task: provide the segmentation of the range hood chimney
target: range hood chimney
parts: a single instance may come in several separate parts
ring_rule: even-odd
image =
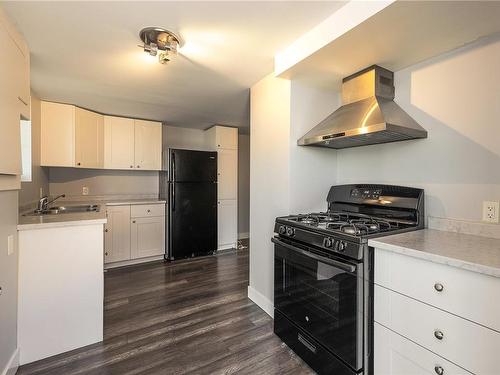
[[[392,142],[427,137],[427,132],[401,108],[394,101],[395,93],[393,72],[376,65],[374,65],[343,79],[342,84],[342,103],[344,104],[297,141],[298,145],[307,146],[328,147],[337,149]]]

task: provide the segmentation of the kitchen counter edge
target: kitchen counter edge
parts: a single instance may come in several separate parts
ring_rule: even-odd
[[[429,229],[425,229],[368,240],[369,246],[380,249],[455,267],[500,278],[500,239]]]

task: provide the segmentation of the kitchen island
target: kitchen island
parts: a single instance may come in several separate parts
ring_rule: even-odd
[[[19,219],[19,292],[18,315],[18,343],[20,350],[20,363],[25,364],[103,340],[103,226],[106,222],[105,210],[101,209],[97,212],[86,212],[51,215],[29,216],[21,215]]]

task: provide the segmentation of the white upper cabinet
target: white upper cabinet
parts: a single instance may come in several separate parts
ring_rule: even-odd
[[[106,116],[71,105],[41,101],[41,166],[73,167],[85,168],[161,170],[162,139],[162,125],[158,122],[139,120],[110,116]]]
[[[135,167],[135,141],[135,123],[133,119],[110,116],[104,116],[105,142],[104,148],[105,152],[104,164],[104,168],[109,169],[130,169]]]
[[[135,120],[135,167],[144,170],[161,170],[162,134],[162,124],[158,122],[147,121],[143,120]]]
[[[220,149],[218,152],[218,200],[226,200],[228,199],[233,200],[237,199],[238,179],[238,149]]]
[[[236,128],[221,126],[214,126],[207,130],[207,139],[209,148],[216,150],[217,149],[238,149],[238,129]]]
[[[75,111],[76,116],[75,121],[75,157],[76,167],[85,168],[103,168],[104,164],[104,133],[103,116],[94,112],[86,110],[77,107]]]
[[[1,126],[0,147],[0,174],[12,177],[3,177],[0,189],[19,189],[19,177],[21,173],[20,121],[21,118],[30,119],[29,51],[25,42],[0,8],[0,122]],[[6,179],[13,182],[11,185]]]
[[[75,107],[71,105],[41,101],[41,166],[52,166],[71,167],[75,166]]]

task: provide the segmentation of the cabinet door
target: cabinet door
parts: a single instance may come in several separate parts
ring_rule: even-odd
[[[161,170],[162,142],[162,127],[161,123],[141,120],[135,120],[135,167],[139,169],[150,170]]]
[[[104,167],[108,169],[129,169],[134,168],[134,141],[135,135],[134,128],[135,124],[133,119],[124,118],[109,116],[104,116],[105,139],[104,150],[105,156],[104,163]]]
[[[374,375],[435,375],[439,373],[445,374],[462,375],[470,374],[470,373],[426,349],[401,336],[396,333],[375,322],[374,329]]]
[[[216,140],[217,148],[232,149],[238,149],[238,129],[234,128],[221,126],[216,126]]]
[[[104,262],[106,263],[129,260],[131,256],[130,247],[130,206],[112,206],[107,208],[107,224],[105,225],[104,248]]]
[[[41,166],[52,166],[71,167],[75,166],[75,107],[71,105],[41,101]]]
[[[22,55],[14,42],[0,23],[0,109],[0,122],[1,126],[0,147],[0,174],[21,175],[20,129],[20,108],[18,98],[18,94],[20,71],[19,65],[22,61]]]
[[[84,110],[80,108],[76,108],[75,131],[75,159],[77,167],[88,168],[102,168],[104,159],[103,151],[104,139],[104,133],[103,116],[94,112]]]
[[[221,249],[235,247],[237,242],[237,200],[218,200],[218,248]]]
[[[140,258],[161,255],[165,253],[165,239],[164,235],[165,231],[165,219],[164,215],[159,217],[144,217],[131,219],[131,259],[135,259]]]
[[[232,200],[237,199],[238,177],[238,151],[231,149],[218,149],[218,199],[223,200]]]

